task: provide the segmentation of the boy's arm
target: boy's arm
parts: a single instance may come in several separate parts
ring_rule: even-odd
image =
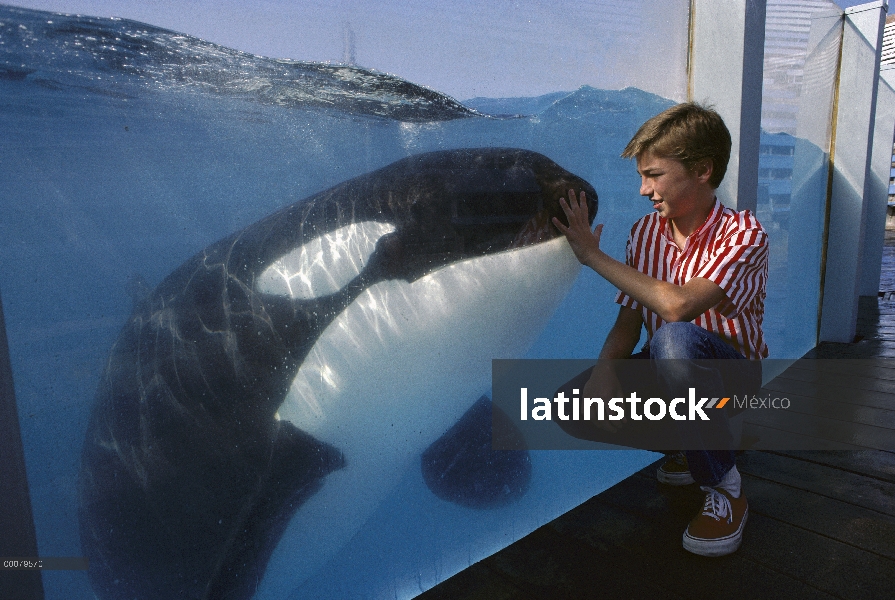
[[[630,357],[640,338],[643,321],[642,312],[621,305],[617,318],[605,341],[599,356],[600,359],[620,359]]]
[[[686,322],[691,321],[719,303],[725,298],[725,291],[712,281],[699,277],[694,277],[681,286],[653,278],[614,259],[596,247],[594,251],[583,258],[582,263],[590,267],[627,295],[654,312],[666,322]],[[594,236],[598,238],[602,224]]]
[[[565,234],[574,252],[581,263],[590,267],[624,293],[655,313],[666,322],[691,321],[726,298],[724,290],[712,281],[695,276],[682,286],[656,279],[613,259],[598,247],[603,225],[599,225],[591,233],[586,204],[581,205],[570,191],[570,202],[560,200],[571,225],[567,227],[554,217],[553,222],[561,232]]]

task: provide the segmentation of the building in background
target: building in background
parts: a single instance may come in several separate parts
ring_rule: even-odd
[[[787,228],[793,184],[793,171],[795,156],[795,138],[799,136],[800,104],[804,87],[823,85],[832,89],[834,82],[817,80],[828,79],[837,71],[830,63],[838,60],[838,45],[818,45],[819,28],[815,26],[812,36],[812,22],[831,14],[831,3],[827,0],[803,0],[789,1],[768,0],[767,7],[764,52],[761,131],[758,183],[758,204],[769,209],[773,220]],[[818,57],[813,49],[819,48],[831,55]]]
[[[881,54],[881,65],[890,65],[895,64],[895,15],[891,15],[886,17]],[[892,168],[890,175],[888,195],[889,206],[887,222],[887,228],[891,227],[895,227],[895,198],[895,146],[893,146],[893,153]]]

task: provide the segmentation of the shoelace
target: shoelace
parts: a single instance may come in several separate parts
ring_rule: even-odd
[[[717,522],[722,518],[726,517],[728,524],[732,523],[732,509],[731,504],[727,496],[708,486],[700,486],[703,491],[707,492],[702,514],[714,518]]]

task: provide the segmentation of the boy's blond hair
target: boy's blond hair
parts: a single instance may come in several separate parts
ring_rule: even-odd
[[[660,157],[678,160],[692,171],[701,162],[708,159],[712,160],[713,170],[709,182],[714,189],[719,186],[726,172],[731,150],[731,136],[720,115],[711,108],[689,102],[676,105],[649,119],[642,125],[623,151],[621,156],[625,158],[637,158],[645,152],[650,151]]]

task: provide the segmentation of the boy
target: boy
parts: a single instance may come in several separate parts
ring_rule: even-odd
[[[554,218],[555,225],[565,234],[578,259],[618,288],[619,314],[601,350],[600,359],[630,358],[644,325],[650,338],[642,351],[632,357],[649,358],[656,367],[658,383],[669,392],[692,384],[700,375],[692,370],[683,374],[693,359],[750,359],[758,369],[751,369],[750,384],[760,386],[760,360],[769,354],[761,333],[769,253],[766,233],[750,211],[735,212],[719,203],[714,194],[726,171],[732,138],[718,113],[692,102],[671,107],[643,124],[621,155],[626,158],[635,158],[641,179],[640,194],[651,200],[654,211],[634,224],[627,244],[625,265],[600,250],[601,224],[591,233],[583,191],[579,203],[572,189],[561,203],[570,223],[568,228]],[[683,535],[684,549],[705,556],[723,556],[738,549],[749,510],[732,450],[700,449],[699,433],[681,432],[691,450],[673,456],[658,471],[658,480],[675,486],[698,482],[706,495],[704,507],[690,523]],[[588,397],[614,397],[621,387],[608,361],[596,365],[581,394]]]

